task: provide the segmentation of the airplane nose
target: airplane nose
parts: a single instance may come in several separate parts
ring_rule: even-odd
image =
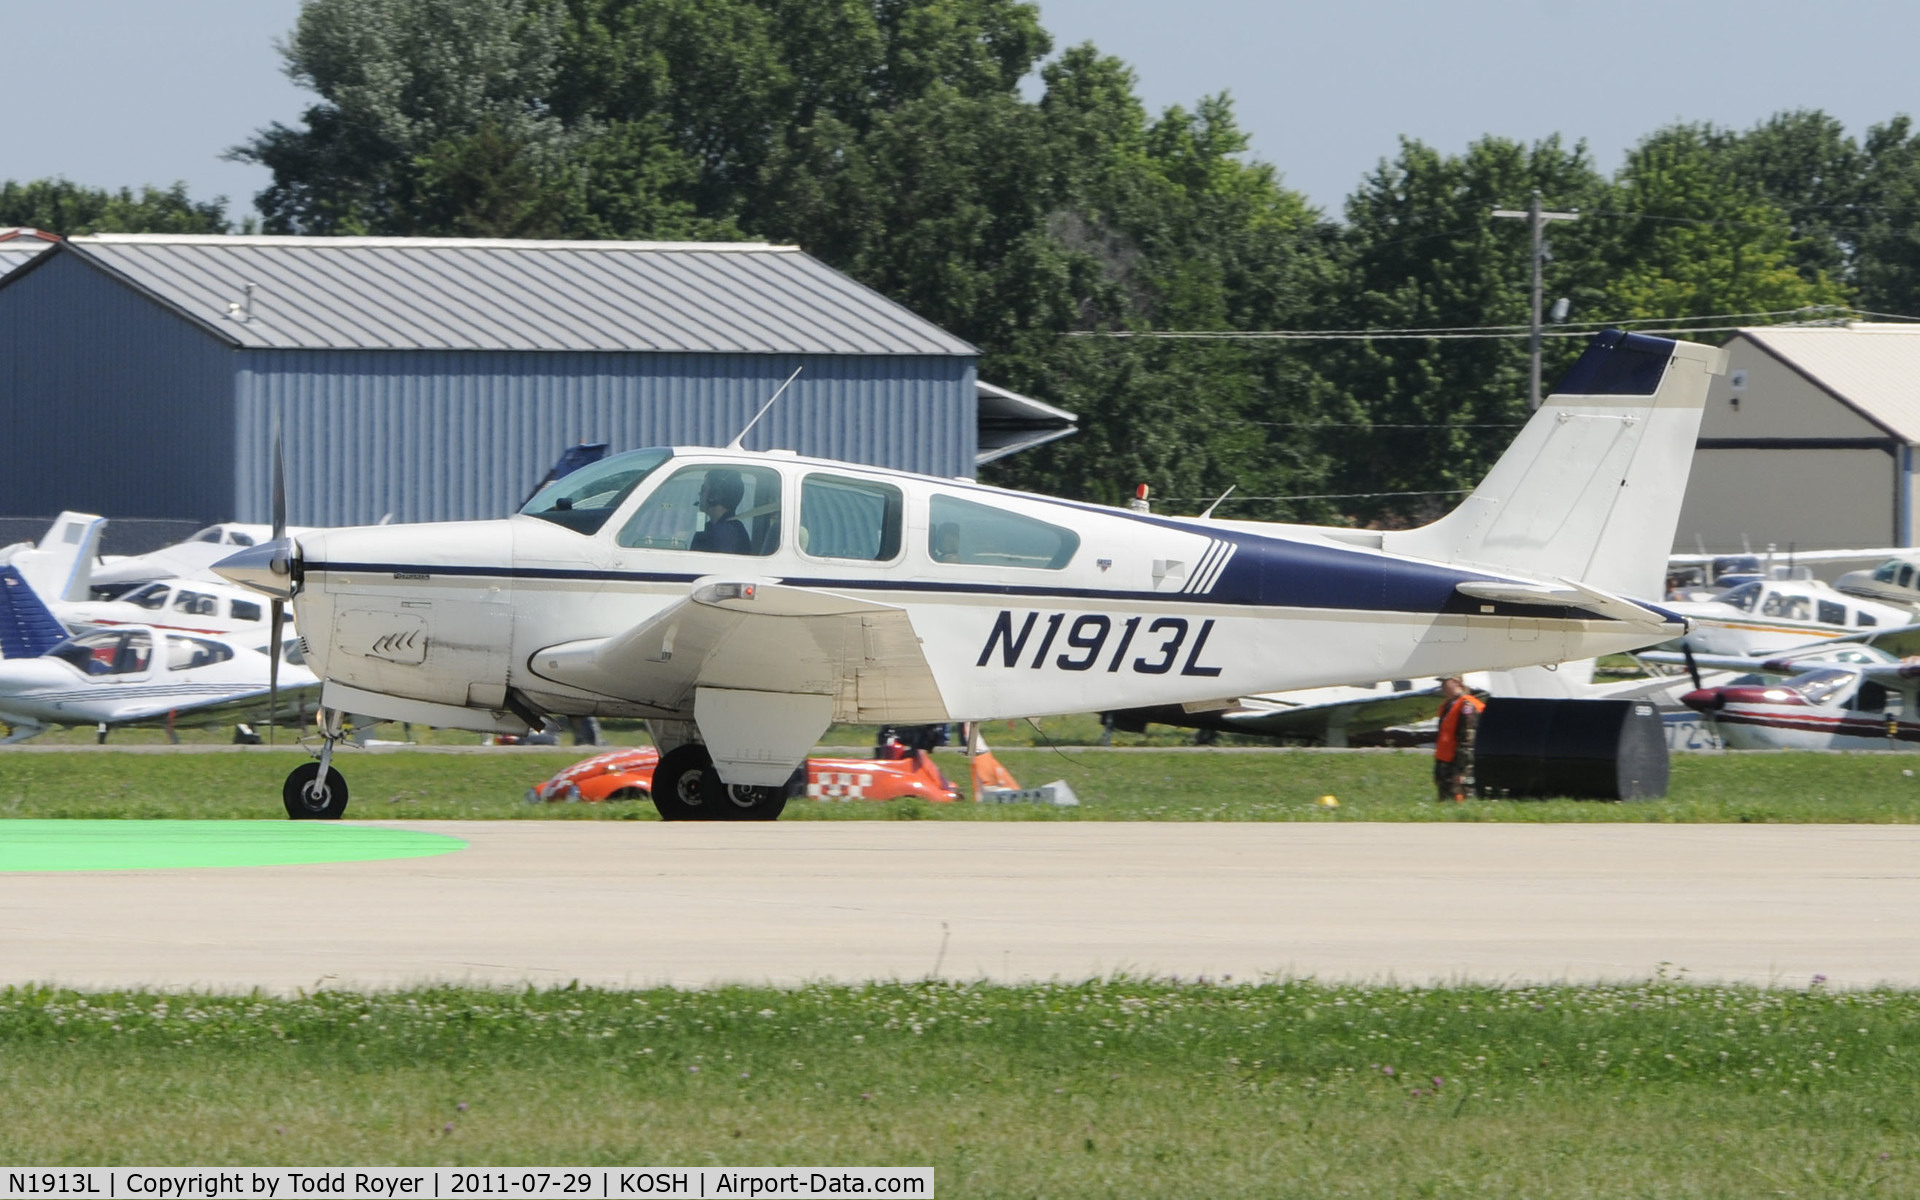
[[[213,564],[212,571],[231,582],[281,600],[291,599],[299,563],[299,547],[290,539],[281,539],[246,548]]]
[[[1720,688],[1705,688],[1692,691],[1680,697],[1681,702],[1688,707],[1704,714],[1709,714],[1721,708],[1725,702],[1725,697]]]

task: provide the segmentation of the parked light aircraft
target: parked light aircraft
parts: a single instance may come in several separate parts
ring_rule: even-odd
[[[1424,528],[1389,532],[1156,516],[774,451],[693,448],[636,450],[610,457],[545,487],[509,520],[326,530],[245,549],[218,565],[219,574],[295,606],[309,662],[323,679],[320,759],[290,774],[282,793],[291,816],[339,816],[348,794],[330,759],[345,710],[433,725],[522,733],[545,713],[646,717],[663,752],[653,796],[666,818],[777,817],[808,751],[832,721],[907,723],[988,719],[1164,704],[1589,657],[1665,641],[1685,631],[1679,615],[1627,596],[1658,595],[1710,377],[1725,368],[1721,350],[1612,330],[1598,336],[1477,489],[1453,513]]]
[[[1846,573],[1837,580],[1835,586],[1843,592],[1887,604],[1904,606],[1911,612],[1920,612],[1920,579],[1915,578],[1920,569],[1920,551],[1888,558],[1875,568]]]
[[[258,594],[227,583],[177,579],[149,583],[113,600],[97,600],[49,605],[57,617],[71,628],[98,628],[126,625],[147,625],[193,633],[257,638],[260,645],[267,645],[271,636],[268,607]]]
[[[1681,699],[1709,720],[1727,745],[1737,749],[1920,750],[1920,708],[1915,705],[1920,688],[1920,661],[1898,658],[1875,645],[1838,643],[1802,649],[1766,660],[1756,668],[1765,678],[1697,689]],[[1700,660],[1703,665],[1724,665],[1731,660],[1708,656]],[[1902,631],[1909,643],[1916,629]]]
[[[271,525],[224,522],[203,528],[184,541],[139,555],[103,558],[91,571],[90,587],[93,599],[113,599],[138,585],[161,580],[217,581],[211,565],[232,554],[236,548],[250,546],[272,539]],[[295,536],[308,530],[289,530]]]
[[[83,601],[88,598],[89,572],[106,524],[105,519],[93,514],[62,512],[50,525],[38,544],[22,543],[0,549],[0,564],[15,567],[40,597],[55,601]]]
[[[148,626],[130,626],[69,636],[16,569],[0,568],[0,722],[11,728],[0,743],[17,742],[44,732],[49,725],[95,724],[104,728],[162,721],[171,716],[262,708],[269,700],[271,659],[259,650],[227,637],[194,635]],[[296,692],[314,689],[319,680],[299,665],[290,664],[279,674],[282,685]]]
[[[1818,580],[1755,580],[1736,586],[1707,601],[1670,601],[1665,607],[1688,618],[1690,628],[1682,642],[1697,654],[1736,655],[1766,655],[1854,633],[1862,629],[1901,627],[1913,621],[1912,609],[1847,595]]]

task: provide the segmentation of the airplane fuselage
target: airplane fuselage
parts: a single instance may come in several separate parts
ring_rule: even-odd
[[[1266,692],[1551,662],[1638,648],[1680,633],[1679,622],[1652,608],[1642,623],[1563,606],[1474,599],[1455,590],[1459,583],[1514,578],[1385,552],[1367,531],[1162,517],[785,454],[685,449],[665,459],[589,532],[541,515],[495,521],[332,529],[298,538],[302,574],[294,604],[308,659],[348,709],[428,721],[433,714],[379,697],[468,711],[474,728],[491,728],[515,704],[562,714],[691,719],[686,708],[587,689],[542,651],[622,635],[711,583],[774,583],[899,609],[908,618],[931,685],[880,665],[848,682],[819,681],[841,721],[965,720],[1210,701]],[[693,548],[711,520],[663,497],[685,473],[745,472],[759,479],[744,554]],[[753,688],[752,675],[703,683]]]

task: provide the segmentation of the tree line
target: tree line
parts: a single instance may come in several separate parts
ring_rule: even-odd
[[[1648,133],[1608,175],[1579,143],[1482,138],[1455,155],[1405,138],[1331,217],[1286,186],[1275,166],[1254,160],[1226,93],[1149,113],[1127,64],[1086,44],[1055,52],[1035,5],[1012,0],[308,0],[282,48],[290,75],[317,98],[294,125],[271,124],[231,154],[272,172],[245,227],[280,233],[663,239],[760,239],[793,243],[981,347],[981,376],[1080,413],[1081,434],[989,467],[992,482],[1110,503],[1147,481],[1172,511],[1192,511],[1234,484],[1221,515],[1397,525],[1429,518],[1480,477],[1526,416],[1525,338],[1165,339],[1148,333],[1478,329],[1527,322],[1530,242],[1526,223],[1492,216],[1539,192],[1548,208],[1580,210],[1580,220],[1551,227],[1547,286],[1578,322],[1681,321],[1734,313],[1727,325],[1816,318],[1848,309],[1920,316],[1920,141],[1903,115],[1854,136],[1822,111],[1785,111],[1746,131],[1682,123]],[[42,180],[0,185],[0,222],[56,230],[231,231],[225,201],[195,202],[181,187],[112,192]],[[1548,379],[1579,349],[1571,337],[1549,342]]]

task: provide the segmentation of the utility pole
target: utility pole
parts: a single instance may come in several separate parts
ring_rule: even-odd
[[[1529,404],[1530,410],[1537,410],[1542,402],[1541,385],[1543,263],[1546,250],[1544,236],[1545,222],[1578,220],[1578,210],[1564,212],[1543,210],[1541,192],[1534,189],[1528,210],[1494,209],[1492,215],[1498,218],[1526,219],[1530,224],[1532,249],[1531,314],[1531,358]]]

